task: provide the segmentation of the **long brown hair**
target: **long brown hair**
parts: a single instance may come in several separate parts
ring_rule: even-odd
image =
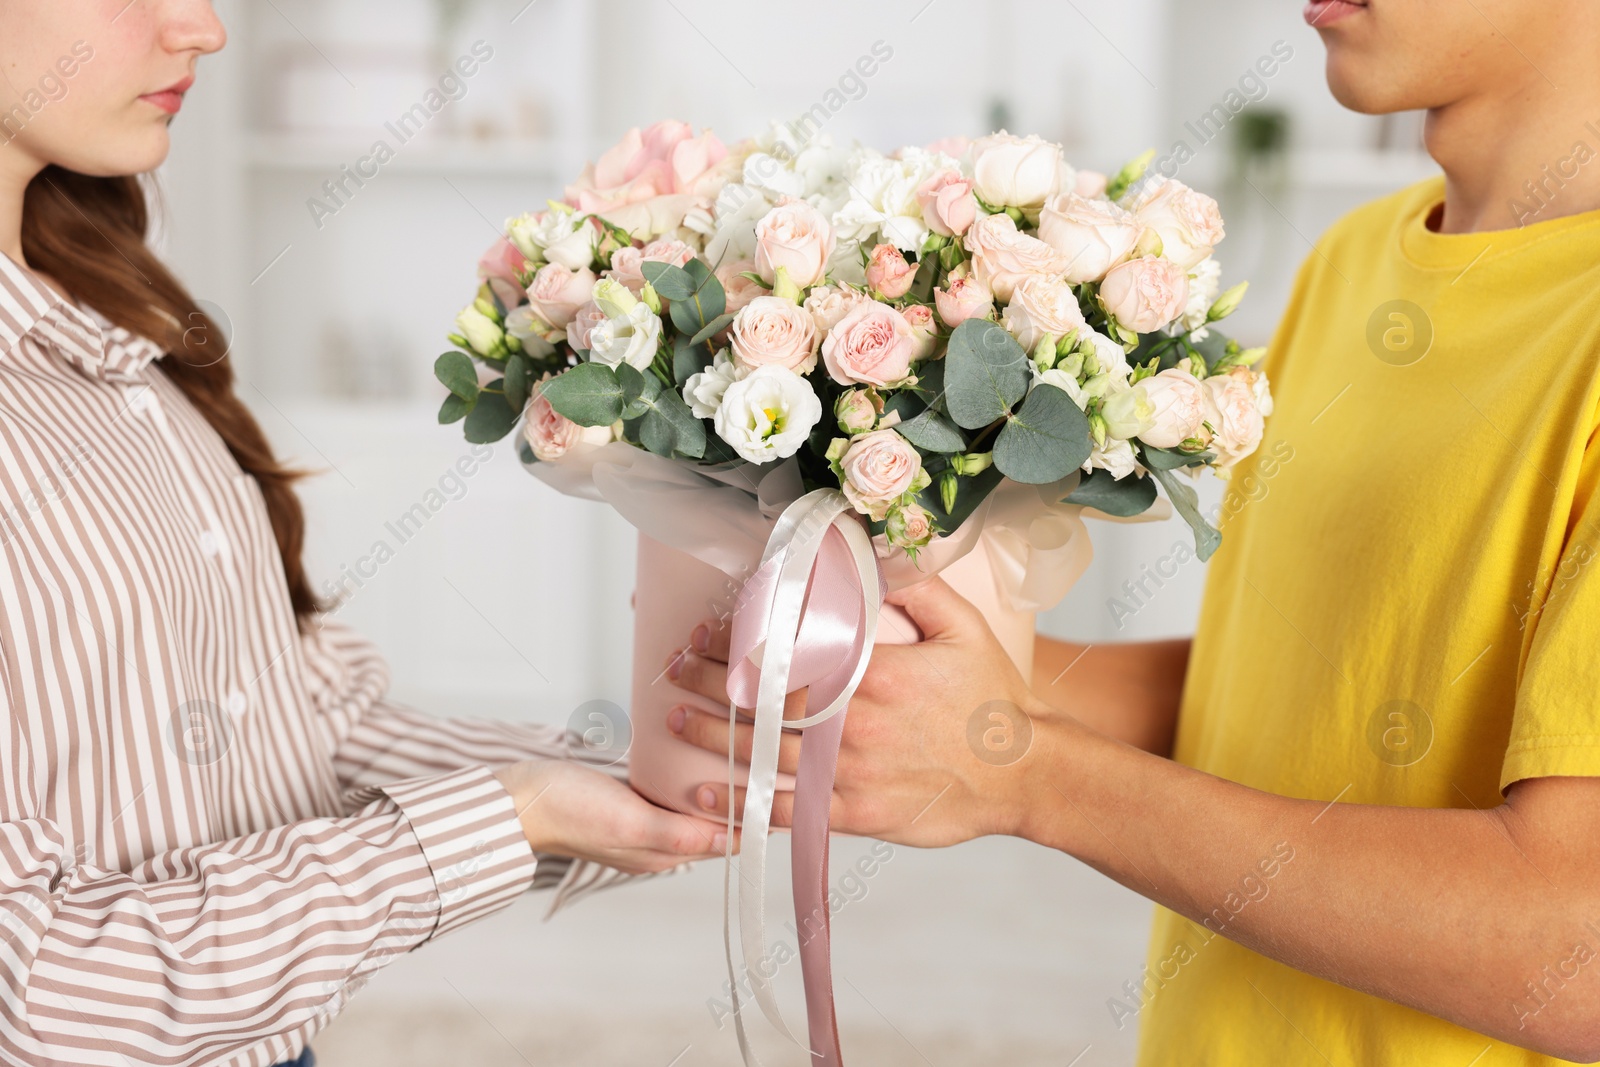
[[[234,373],[229,357],[216,358],[224,335],[146,244],[150,211],[138,177],[91,177],[52,165],[35,177],[25,191],[21,246],[28,263],[61,284],[76,299],[90,305],[114,323],[156,342],[168,355],[157,364],[218,433],[241,468],[255,478],[263,494],[284,567],[289,595],[301,629],[305,630],[310,616],[325,607],[313,592],[302,561],[306,520],[292,483],[308,473],[287,468],[278,462],[256,420],[234,392]]]

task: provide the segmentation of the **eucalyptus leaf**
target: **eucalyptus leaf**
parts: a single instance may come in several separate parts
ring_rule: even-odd
[[[658,388],[658,391],[655,397],[647,401],[649,409],[640,420],[640,440],[648,450],[656,454],[670,457],[676,455],[697,459],[705,455],[706,437],[704,423],[695,417],[685,403],[675,392]]]
[[[1152,468],[1152,476],[1158,480],[1181,517],[1189,524],[1194,534],[1197,558],[1204,562],[1212,556],[1221,543],[1221,535],[1199,512],[1198,497],[1193,487],[1180,480],[1172,471]]]
[[[441,425],[448,425],[464,419],[473,408],[476,397],[472,402],[453,393],[446,397],[438,413],[438,420]]]
[[[958,426],[968,429],[980,429],[1007,415],[1027,390],[1029,360],[1026,352],[999,324],[988,320],[968,319],[956,328],[950,339],[945,364],[945,401],[947,410]]]
[[[676,383],[681,387],[692,375],[703,371],[712,364],[713,358],[708,348],[702,343],[696,343],[690,338],[681,334],[674,339],[673,373]]]
[[[1091,473],[1083,477],[1078,486],[1063,502],[1093,508],[1107,515],[1118,517],[1130,517],[1142,514],[1150,508],[1157,496],[1156,481],[1152,478],[1129,475],[1119,479],[1105,469],[1094,469]]]
[[[452,350],[441,354],[437,359],[434,366],[436,378],[449,389],[451,393],[469,402],[475,399],[479,391],[477,371],[473,360],[463,352]]]
[[[679,300],[688,299],[695,290],[694,280],[684,269],[668,263],[657,261],[646,261],[641,264],[641,272],[646,280],[659,295],[669,300]]]
[[[532,383],[532,376],[528,357],[521,354],[515,354],[508,360],[504,379],[507,401],[510,406],[519,411],[526,407]]]
[[[730,324],[736,316],[732,313],[723,313],[712,320],[692,336],[690,344],[699,344],[705,342]]]
[[[1093,450],[1087,416],[1063,390],[1045,384],[1032,390],[1017,412],[1000,431],[993,450],[995,466],[1012,480],[1027,484],[1046,484],[1062,479],[1083,465]]]
[[[466,440],[472,443],[490,443],[501,440],[512,430],[520,412],[509,405],[502,393],[486,388],[480,395],[465,419],[464,430]]]
[[[589,362],[578,365],[540,386],[544,397],[558,413],[583,426],[611,425],[621,417],[624,400],[623,392],[616,373],[604,364]]]
[[[1169,470],[1203,465],[1216,459],[1214,452],[1189,453],[1171,449],[1158,448],[1150,445],[1141,445],[1141,461],[1147,467],[1153,470]]]
[[[896,430],[912,444],[925,451],[941,453],[953,453],[965,451],[967,447],[967,439],[949,418],[935,410],[929,409],[896,426]]]
[[[639,418],[649,411],[662,390],[661,381],[652,373],[643,373],[625,363],[616,368],[617,378],[622,389],[624,402],[622,417],[626,420]]]

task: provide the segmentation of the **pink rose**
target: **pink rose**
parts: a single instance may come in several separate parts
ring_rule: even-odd
[[[1101,284],[1099,295],[1108,313],[1124,328],[1141,334],[1153,332],[1171,322],[1184,312],[1188,299],[1188,276],[1184,269],[1170,260],[1160,257],[1146,256],[1124,262],[1110,270]]]
[[[737,313],[758,297],[768,294],[769,290],[747,277],[743,276],[746,272],[755,272],[754,262],[747,260],[741,260],[722,266],[715,271],[715,275],[724,288],[727,313]]]
[[[974,223],[965,236],[965,247],[973,256],[974,275],[1001,301],[1009,301],[1016,286],[1024,277],[1036,274],[1059,278],[1066,274],[1068,260],[1043,241],[1019,231],[1011,217],[1002,213],[982,217]]]
[[[851,310],[871,299],[862,291],[842,286],[821,286],[812,289],[807,295],[803,307],[814,317],[819,337],[831,331]]]
[[[1109,180],[1106,174],[1097,171],[1089,170],[1079,170],[1076,174],[1074,191],[1078,196],[1088,199],[1099,198],[1105,196]]]
[[[950,278],[947,289],[935,289],[934,296],[940,319],[951,329],[970,318],[985,318],[993,314],[993,293],[972,274]]]
[[[1260,444],[1264,430],[1264,418],[1256,392],[1257,373],[1243,367],[1233,367],[1226,373],[1209,377],[1202,382],[1203,402],[1206,421],[1210,423],[1213,433],[1210,446],[1218,455],[1217,466],[1227,468],[1252,454]]]
[[[932,309],[925,305],[914,305],[902,309],[902,314],[911,327],[914,336],[917,340],[917,349],[912,358],[916,361],[928,358],[935,350],[939,333]]]
[[[894,308],[876,301],[864,301],[844,316],[827,335],[822,346],[823,360],[832,379],[842,385],[863,384],[884,386],[908,377],[919,343],[904,315]]]
[[[972,183],[953,170],[941,170],[932,175],[917,188],[917,196],[925,224],[934,232],[946,237],[963,235],[976,218],[977,206]]]
[[[590,348],[589,333],[597,325],[607,319],[606,314],[591,300],[578,310],[575,316],[566,326],[568,344],[575,350],[584,352]]]
[[[903,296],[910,290],[917,269],[908,263],[899,249],[890,244],[878,244],[872,250],[870,259],[866,268],[866,283],[884,299],[893,300]]]
[[[894,429],[888,428],[862,433],[854,438],[839,463],[845,477],[841,490],[856,510],[878,520],[883,519],[890,505],[910,490],[922,469],[921,457],[915,448]]]
[[[1011,301],[1002,312],[1001,323],[1029,353],[1048,334],[1058,340],[1066,334],[1082,329],[1086,325],[1075,293],[1067,283],[1040,275],[1027,277],[1018,285]]]
[[[533,390],[524,413],[523,435],[536,459],[543,462],[559,460],[581,446],[601,446],[613,439],[611,426],[583,427],[573,422],[555,410],[544,397],[540,386],[552,377],[547,374]]]
[[[727,149],[709,130],[696,137],[688,124],[667,120],[642,130],[636,127],[586,168],[580,180],[566,189],[567,201],[586,213],[603,213],[614,208],[672,194],[715,195],[706,183],[727,156]]]
[[[552,327],[563,328],[573,321],[581,307],[590,301],[596,280],[595,274],[586,267],[575,271],[554,262],[539,268],[527,290],[529,303]]]
[[[1173,179],[1157,177],[1140,192],[1131,207],[1140,224],[1156,231],[1163,243],[1162,254],[1187,272],[1206,258],[1224,237],[1223,221],[1216,201]]]
[[[694,250],[686,244],[678,240],[656,239],[640,249],[633,246],[626,246],[613,253],[610,268],[603,274],[620,282],[636,295],[641,292],[646,282],[643,272],[643,264],[647,262],[662,262],[681,267],[696,255]]]
[[[1038,236],[1067,259],[1066,281],[1079,284],[1101,280],[1112,266],[1126,258],[1133,250],[1143,230],[1142,224],[1131,214],[1108,200],[1087,199],[1075,193],[1065,193],[1047,202],[1041,213]]]
[[[506,307],[510,308],[519,303],[522,287],[518,274],[529,269],[530,263],[520,250],[508,239],[500,238],[482,256],[478,264],[478,276],[488,282],[495,293]]]
[[[1139,382],[1134,388],[1143,392],[1151,407],[1149,428],[1138,436],[1147,444],[1161,448],[1175,448],[1199,432],[1205,415],[1204,392],[1201,382],[1186,370],[1171,368]]]
[[[784,268],[791,282],[803,290],[822,280],[835,246],[835,236],[830,222],[819,210],[807,202],[791,197],[785,197],[757,223],[755,234],[757,243],[755,260],[757,273],[769,284],[775,283],[777,269]]]
[[[808,313],[790,300],[774,296],[759,296],[737,314],[731,325],[730,339],[736,363],[752,369],[770,365],[780,366],[800,374],[809,373],[816,365],[817,335],[814,322]]]

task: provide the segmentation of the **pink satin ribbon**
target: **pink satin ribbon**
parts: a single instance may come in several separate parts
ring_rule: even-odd
[[[841,1067],[831,971],[831,927],[828,900],[828,859],[831,798],[848,700],[864,673],[886,587],[868,536],[836,492],[819,490],[802,498],[780,518],[758,571],[743,588],[732,621],[728,691],[734,707],[756,708],[759,747],[764,715],[768,739],[772,740],[773,715],[782,716],[782,695],[807,688],[806,717],[781,724],[806,733],[796,780],[791,844],[794,909],[807,1006],[809,1044],[815,1062],[826,1067]],[[749,970],[751,939],[759,952],[765,938],[758,912],[763,889],[766,830],[775,778],[775,742],[770,762],[762,759],[759,749],[753,756],[745,810],[746,855],[755,855],[755,877],[740,869],[754,896],[754,909],[741,907],[741,942],[746,951],[746,969],[758,1002],[776,1028],[788,1035],[767,984]],[[735,1014],[741,1048],[748,1064],[753,1061],[740,1016]],[[815,560],[794,555],[815,541]],[[796,578],[804,578],[802,604],[784,603],[800,593]],[[785,668],[788,678],[763,678],[763,672]],[[817,526],[828,523],[817,541]]]

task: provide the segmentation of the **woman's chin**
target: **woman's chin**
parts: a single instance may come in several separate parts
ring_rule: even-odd
[[[170,152],[171,140],[164,121],[158,128],[153,128],[136,136],[126,135],[100,143],[92,152],[67,154],[52,160],[57,166],[93,177],[116,177],[146,173],[155,170],[165,162]]]

